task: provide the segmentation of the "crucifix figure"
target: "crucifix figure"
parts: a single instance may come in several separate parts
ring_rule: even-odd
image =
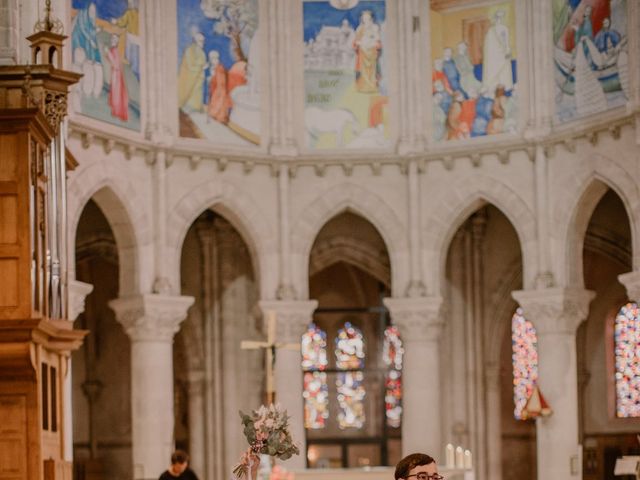
[[[276,336],[277,324],[275,312],[267,311],[267,341],[261,341],[245,340],[241,342],[241,349],[248,350],[255,350],[265,348],[266,388],[266,401],[267,405],[275,402],[275,363],[277,350],[285,349],[286,350],[300,350],[300,343],[290,343],[288,344],[276,342]]]

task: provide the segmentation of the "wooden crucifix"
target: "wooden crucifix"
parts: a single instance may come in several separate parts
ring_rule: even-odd
[[[241,342],[241,349],[248,350],[252,350],[265,349],[266,386],[266,404],[275,403],[275,363],[277,350],[300,350],[300,343],[276,343],[277,324],[275,311],[267,311],[267,341],[261,341],[245,340]]]

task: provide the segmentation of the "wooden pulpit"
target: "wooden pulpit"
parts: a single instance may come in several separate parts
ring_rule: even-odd
[[[66,113],[66,100],[69,87],[78,81],[80,75],[62,70],[62,35],[47,30],[31,35],[32,61],[30,65],[0,67],[0,480],[71,480],[71,463],[65,461],[65,429],[65,405],[71,400],[65,397],[63,386],[67,377],[70,352],[79,347],[86,332],[75,330],[67,317],[66,171],[76,163],[66,153],[61,123]]]

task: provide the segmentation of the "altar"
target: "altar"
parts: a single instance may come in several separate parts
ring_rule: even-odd
[[[296,470],[292,472],[295,480],[394,480],[394,467],[366,467],[364,468],[336,469],[312,469]],[[475,476],[473,470],[457,469],[448,468],[438,466],[438,473],[444,476],[448,480],[475,480]]]

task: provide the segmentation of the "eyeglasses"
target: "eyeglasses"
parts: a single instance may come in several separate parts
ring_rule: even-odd
[[[407,478],[412,477],[416,477],[417,480],[443,480],[444,478],[443,476],[436,473],[437,474],[430,475],[425,472],[421,472],[416,474],[408,475]]]

